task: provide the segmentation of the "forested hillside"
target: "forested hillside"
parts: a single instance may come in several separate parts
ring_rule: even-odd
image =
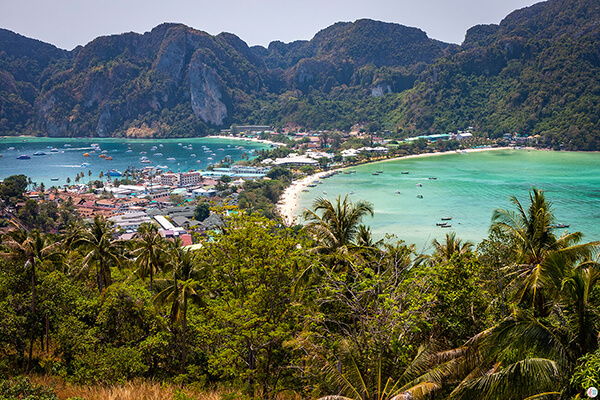
[[[577,150],[588,150],[600,148],[598,117],[600,89],[600,5],[594,0],[551,0],[511,13],[500,24],[471,27],[460,47],[430,39],[420,29],[370,20],[337,23],[317,33],[312,40],[250,47],[235,35],[224,33],[214,36],[180,24],[163,24],[142,35],[134,33],[102,37],[69,52],[4,30],[0,32],[0,135],[27,134],[58,136],[198,136],[234,123],[269,124],[277,128],[290,127],[349,130],[353,125],[375,122],[401,137],[416,133],[432,132],[441,133],[473,126],[478,134],[494,137],[507,132],[543,136],[547,145]]]

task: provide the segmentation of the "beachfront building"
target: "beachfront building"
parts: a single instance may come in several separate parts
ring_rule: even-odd
[[[276,166],[298,166],[311,165],[315,166],[318,165],[318,161],[312,158],[305,156],[301,156],[295,153],[290,153],[287,157],[283,158],[278,158],[274,160],[270,159],[266,159],[261,162],[264,164],[268,164]]]

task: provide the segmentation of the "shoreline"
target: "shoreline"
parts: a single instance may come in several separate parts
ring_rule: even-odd
[[[293,181],[291,185],[286,188],[281,195],[277,204],[277,211],[282,218],[284,223],[289,226],[296,222],[295,212],[298,207],[299,200],[298,197],[307,186],[312,183],[335,170],[344,170],[355,166],[343,166],[345,167],[336,168],[326,171],[324,171],[307,176],[297,181]],[[394,161],[402,159],[418,158],[454,154],[461,154],[454,150],[452,151],[416,154],[391,158],[383,160],[378,160],[364,163],[360,165]],[[515,150],[515,147],[490,147],[488,148],[476,148],[463,150],[460,152],[471,153],[487,151],[508,150]],[[523,150],[530,150],[535,149],[530,147],[522,147]]]

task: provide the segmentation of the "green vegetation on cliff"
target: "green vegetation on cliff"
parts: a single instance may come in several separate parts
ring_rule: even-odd
[[[317,33],[312,40],[289,43],[273,42],[267,47],[249,47],[233,34],[223,33],[215,36],[178,24],[163,24],[142,35],[132,33],[99,38],[69,52],[5,31],[0,31],[0,134],[31,134],[57,136],[199,136],[233,123],[270,124],[277,128],[291,127],[348,130],[354,125],[376,122],[401,137],[417,133],[444,133],[473,126],[478,134],[494,137],[507,133],[542,136],[546,145],[575,150],[598,149],[600,90],[600,11],[595,0],[551,0],[511,13],[498,25],[479,25],[468,30],[463,45],[451,45],[430,39],[419,29],[364,19],[349,23],[337,23]]]

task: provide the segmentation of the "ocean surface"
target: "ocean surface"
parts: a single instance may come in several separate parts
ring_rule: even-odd
[[[459,238],[477,243],[488,235],[493,210],[497,208],[514,209],[510,201],[510,196],[516,196],[526,208],[529,203],[529,190],[533,187],[544,190],[547,199],[551,200],[558,223],[570,224],[568,231],[583,231],[585,241],[600,240],[600,153],[587,153],[511,150],[495,150],[491,151],[443,155],[387,161],[353,167],[355,174],[340,174],[324,180],[308,192],[301,194],[296,216],[305,208],[309,208],[316,197],[323,196],[333,201],[337,196],[348,194],[353,201],[364,200],[374,203],[375,217],[366,217],[363,222],[370,226],[376,238],[382,238],[386,234],[393,234],[410,244],[416,244],[418,251],[430,249],[432,239],[443,240],[447,232],[454,231]],[[435,225],[445,217],[452,217],[450,228],[441,228]],[[384,171],[378,175],[372,175],[377,171]]]
[[[38,184],[44,181],[45,187],[64,185],[68,176],[73,184],[77,174],[84,171],[85,177],[81,182],[86,183],[89,179],[98,179],[100,172],[105,175],[111,168],[123,172],[129,167],[141,169],[146,166],[158,167],[165,171],[182,172],[192,170],[206,169],[209,164],[215,164],[229,156],[234,161],[240,160],[244,154],[251,158],[254,151],[270,147],[265,144],[248,141],[222,138],[197,138],[149,140],[141,139],[120,139],[116,138],[106,139],[91,138],[79,139],[57,138],[38,138],[10,137],[0,139],[0,179],[17,174],[25,174]],[[141,157],[146,157],[151,163],[141,163]],[[21,155],[29,155],[30,159],[16,159]],[[100,158],[101,153],[113,160]],[[35,156],[35,152],[43,152],[47,154]],[[84,153],[89,153],[89,157],[84,157]],[[91,146],[97,143],[98,149]]]

